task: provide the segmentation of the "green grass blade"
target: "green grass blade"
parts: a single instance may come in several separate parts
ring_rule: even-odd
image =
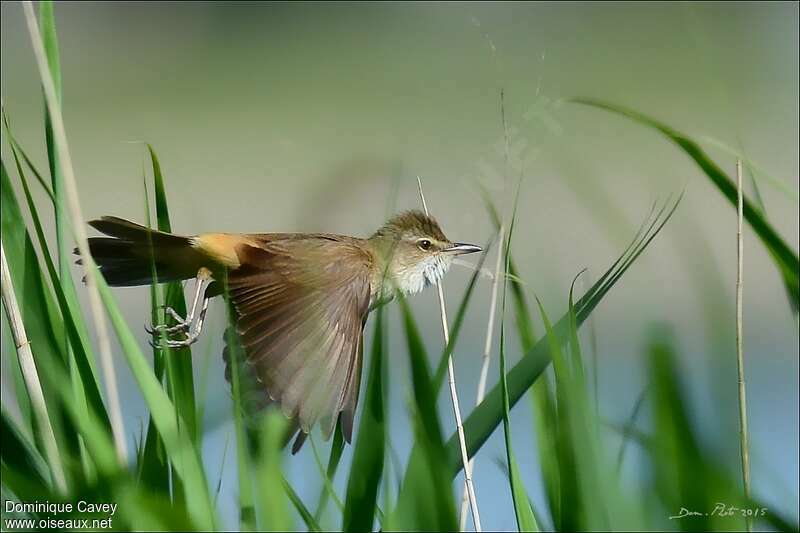
[[[539,527],[533,512],[529,497],[522,481],[518,464],[512,446],[511,428],[509,415],[510,409],[506,373],[505,342],[505,315],[507,282],[504,277],[500,321],[500,340],[499,357],[500,383],[503,407],[503,424],[507,462],[509,467],[508,475],[517,525],[519,531],[539,531]],[[513,215],[505,250],[505,271],[507,271],[510,257],[510,246],[514,223]]]
[[[756,176],[756,166],[746,156],[743,157],[745,166],[747,170],[753,190],[754,203],[761,212],[765,220],[769,221],[768,212],[760,190]],[[786,277],[783,277],[783,282],[790,308],[797,319],[799,309],[797,300],[793,298],[792,289]],[[762,170],[759,175],[766,175]]]
[[[308,439],[310,441],[315,463],[323,483],[321,495],[322,493],[328,498],[332,499],[334,503],[340,512],[343,513],[345,507],[341,500],[337,494],[334,486],[332,480],[328,477],[326,469],[319,454],[315,440],[312,434],[309,434]],[[319,521],[319,519],[315,516],[315,520]]]
[[[383,471],[386,435],[383,378],[384,344],[383,305],[377,309],[370,363],[370,369],[357,438],[353,452],[353,458],[347,488],[342,528],[343,531],[366,531],[372,529],[377,504],[378,488]]]
[[[324,531],[317,522],[317,521],[285,478],[283,478],[282,481],[283,487],[290,501],[308,528],[308,530],[313,532]]]
[[[169,385],[168,389],[171,393],[180,417],[186,424],[186,429],[193,440],[197,440],[197,424],[191,351],[188,347],[175,350],[167,350],[165,360]],[[151,145],[147,144],[148,151],[151,159],[153,173],[156,216],[158,230],[166,232],[172,231],[166,192],[161,166],[155,151]],[[181,316],[186,316],[186,304],[181,282],[170,282],[165,285],[165,305],[171,307]]]
[[[233,408],[234,428],[236,443],[239,491],[238,504],[239,505],[241,529],[253,530],[256,526],[255,505],[251,476],[252,472],[250,444],[248,440],[247,428],[245,426],[245,408],[243,404],[243,380],[242,366],[246,358],[235,331],[235,312],[227,290],[227,280],[223,280],[225,289],[223,293],[226,305],[228,326],[225,332],[230,368],[230,379]]]
[[[542,376],[532,385],[530,393],[533,413],[533,418],[541,471],[547,504],[555,529],[560,529],[560,500],[559,467],[557,460],[555,434],[552,428],[556,427],[556,411],[547,374]],[[510,286],[516,324],[516,330],[523,353],[530,351],[536,343],[535,328],[523,284],[515,280],[520,280],[512,255],[509,251],[507,259],[508,280],[511,280]],[[484,204],[496,229],[499,230],[501,222],[499,214],[487,191],[481,190]]]
[[[93,363],[94,359],[85,324],[74,292],[65,292],[51,256],[37,208],[34,202],[26,176],[19,159],[18,151],[20,147],[16,144],[11,133],[8,119],[3,110],[4,126],[9,137],[9,143],[26,200],[41,252],[64,324],[69,342],[74,354],[75,369],[79,375],[74,378],[77,398],[85,396],[88,403],[92,404],[96,412],[105,422],[110,427],[100,391],[100,386]],[[27,161],[29,167],[36,175],[38,173],[32,163]]]
[[[574,102],[609,111],[624,116],[658,131],[676,144],[699,165],[704,173],[720,192],[735,208],[737,204],[737,191],[735,182],[714,163],[696,142],[686,135],[646,115],[623,107],[600,101],[586,98],[577,98]],[[790,290],[794,310],[800,306],[800,260],[798,256],[776,231],[756,206],[749,199],[744,198],[744,217],[770,253],[786,285]]]
[[[62,320],[42,272],[32,241],[28,233],[13,189],[4,162],[0,162],[0,234],[6,253],[13,287],[17,297],[26,331],[42,382],[42,389],[46,403],[50,406],[48,412],[69,485],[74,477],[81,477],[80,464],[80,444],[71,422],[61,407],[55,392],[51,388],[41,369],[56,367],[66,370],[68,363],[64,359],[59,339],[63,339],[64,329]],[[37,427],[34,423],[34,437],[38,447],[42,447]]]
[[[177,491],[170,491],[170,467],[162,440],[159,435],[152,416],[148,416],[148,421],[143,439],[144,443],[137,455],[138,461],[138,477],[140,482],[151,488],[171,495],[171,501],[181,501],[176,496],[175,492],[182,493],[178,480]],[[151,254],[150,263],[153,280],[150,287],[151,303],[151,320],[153,324],[164,323],[164,314],[160,308],[161,300],[161,288],[157,282],[157,273],[153,254]],[[153,355],[153,373],[159,382],[163,381],[165,366],[164,360],[167,350],[154,346],[152,351]],[[143,171],[143,185],[145,193],[146,220],[147,226],[151,228],[150,204],[146,173]]]
[[[154,348],[154,374],[159,381],[166,371],[166,391],[176,407],[176,420],[184,424],[179,429],[188,433],[190,439],[197,443],[197,409],[195,400],[191,350],[187,347],[176,349],[168,349]],[[147,435],[140,465],[140,477],[151,486],[163,489],[169,486],[170,478],[165,456],[151,417],[148,423]],[[172,232],[167,198],[161,166],[153,146],[146,144],[152,167],[155,204],[156,227],[159,231]],[[180,316],[186,316],[186,305],[181,282],[171,282],[164,285],[164,305],[173,308]],[[153,281],[151,285],[152,319],[153,323],[165,323],[166,315],[161,307],[161,291],[153,264]],[[186,497],[182,484],[176,476],[172,476],[172,492],[174,500],[180,500]],[[148,224],[150,219],[149,196],[145,185]]]
[[[40,372],[42,387],[61,454],[62,462],[73,479],[81,479],[79,434],[83,437],[83,442],[93,463],[100,472],[110,475],[118,470],[115,453],[107,432],[108,424],[102,421],[105,411],[101,408],[96,412],[94,403],[85,404],[76,398],[72,383],[74,376],[70,372],[51,333],[64,328],[47,287],[29,235],[26,230],[4,163],[0,162],[1,238],[7,250],[13,285],[23,306],[22,311],[27,333],[37,362],[37,367],[46,368],[47,372]]]
[[[652,411],[654,433],[650,450],[653,467],[653,489],[671,515],[677,514],[681,506],[690,509],[713,509],[716,502],[738,502],[743,497],[737,484],[725,479],[716,467],[716,460],[702,449],[692,423],[689,407],[677,364],[677,355],[672,347],[671,333],[668,329],[660,327],[651,332],[647,348],[649,380],[652,385],[652,400],[650,404]],[[744,519],[737,514],[727,518],[703,514],[679,519],[678,526],[684,531],[737,529],[744,526]]]
[[[344,440],[341,427],[341,422],[338,420],[332,441],[327,468],[325,474],[329,483],[333,483],[344,448]],[[323,487],[314,516],[315,520],[319,522],[324,513],[329,496],[327,487]]]
[[[660,211],[647,230],[640,235],[629,249],[619,257],[612,266],[587,292],[575,305],[576,323],[579,326],[602,300],[603,296],[607,293],[646,248],[667,222],[674,212],[680,199],[669,209]],[[477,406],[465,421],[464,426],[467,439],[467,449],[470,456],[474,455],[502,421],[503,409],[500,386],[496,385],[485,397],[483,402]],[[545,370],[550,361],[550,349],[547,341],[539,340],[507,374],[509,398],[509,402],[512,407]],[[454,475],[462,469],[457,436],[453,434],[447,442],[449,468]],[[554,332],[560,339],[566,339],[568,334],[569,317],[565,315],[553,327]]]
[[[0,447],[0,461],[4,470],[3,485],[9,487],[18,497],[35,499],[41,497],[37,490],[50,484],[46,479],[47,467],[46,463],[33,444],[12,419],[6,411],[4,406],[0,411],[0,434],[2,434],[2,447]],[[12,473],[11,477],[7,478],[5,472]]]

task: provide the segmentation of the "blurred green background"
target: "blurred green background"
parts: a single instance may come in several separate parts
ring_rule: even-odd
[[[175,231],[324,231],[366,236],[382,223],[393,188],[398,186],[397,209],[418,207],[415,176],[422,177],[429,205],[451,239],[484,243],[493,231],[478,192],[481,183],[503,204],[503,174],[524,175],[515,239],[516,261],[529,290],[541,296],[551,315],[564,311],[570,280],[584,267],[598,276],[624,248],[653,201],[685,189],[687,195],[671,223],[593,315],[598,347],[600,412],[611,422],[623,422],[644,386],[643,343],[651,323],[670,323],[683,355],[684,378],[690,383],[696,423],[705,440],[734,471],[738,464],[734,308],[736,213],[684,154],[653,132],[610,114],[563,101],[574,96],[590,96],[640,110],[700,139],[719,164],[732,174],[735,158],[719,142],[742,152],[762,169],[761,189],[771,222],[796,250],[798,241],[798,7],[797,3],[329,4],[56,3],[55,11],[61,48],[65,118],[85,216],[109,214],[144,221],[143,171],[148,166],[140,141],[152,142],[162,159]],[[754,493],[796,521],[798,516],[798,330],[777,271],[755,236],[745,228],[744,332]],[[19,3],[2,2],[2,98],[19,141],[46,168],[38,75]],[[222,451],[232,436],[229,389],[222,376],[222,306],[217,304],[194,358],[208,361],[209,424],[204,453],[209,472],[223,471],[220,507],[226,524],[235,525],[236,468],[230,451],[221,471]],[[493,460],[503,455],[502,432],[497,432],[476,460],[475,487],[486,529],[510,529],[515,524],[505,476]],[[455,359],[464,411],[473,406],[491,284],[483,281],[470,312]],[[410,390],[404,344],[395,333],[390,372],[391,442],[404,462],[412,441],[405,410]],[[530,408],[525,400],[512,412],[516,453],[533,499],[541,497]],[[313,499],[319,491],[313,456],[309,446],[287,463],[289,478],[302,496]],[[434,291],[411,300],[430,349],[442,345]],[[146,410],[125,364],[118,365],[129,433],[146,421]],[[149,290],[142,288],[115,291],[131,325],[143,324],[149,316]],[[510,132],[511,170],[505,170],[499,93],[503,87]],[[455,266],[444,285],[454,307],[470,271]],[[623,470],[631,485],[641,477],[634,446]],[[13,401],[4,372],[3,402]],[[4,325],[3,352],[13,347]],[[390,312],[393,333],[399,331],[398,317]],[[509,357],[516,361],[519,351],[512,341]]]

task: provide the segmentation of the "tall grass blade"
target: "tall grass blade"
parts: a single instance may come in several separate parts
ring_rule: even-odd
[[[198,439],[191,350],[187,347],[179,349],[166,351],[166,365],[170,391],[180,417],[186,424],[186,428],[192,440]],[[170,217],[164,180],[159,160],[152,146],[147,143],[147,148],[151,159],[153,174],[157,229],[166,232],[172,232]],[[172,308],[181,316],[186,316],[186,304],[181,282],[170,282],[165,285],[165,305]]]
[[[506,456],[509,470],[508,474],[518,531],[540,531],[532,507],[529,497],[523,483],[516,458],[512,446],[510,418],[510,410],[506,372],[505,343],[505,313],[507,289],[507,280],[504,275],[501,301],[499,361],[500,383],[503,407],[503,425],[505,442]],[[504,271],[508,271],[510,256],[510,247],[516,213],[516,198],[505,248]]]
[[[66,479],[62,462],[58,449],[39,378],[39,374],[25,330],[17,298],[12,285],[10,272],[1,240],[0,243],[0,259],[2,275],[2,303],[9,323],[17,353],[17,357],[25,382],[28,394],[43,444],[45,455],[49,464],[51,477],[53,483],[59,492],[63,493],[67,491]]]
[[[48,370],[40,374],[42,385],[62,459],[69,477],[68,484],[82,477],[78,436],[82,437],[92,463],[100,473],[110,475],[118,470],[113,444],[109,437],[107,420],[101,417],[106,413],[102,408],[96,413],[94,403],[88,403],[89,409],[75,397],[67,364],[59,353],[51,332],[58,332],[63,326],[45,282],[31,240],[26,230],[4,163],[0,167],[0,195],[3,247],[9,250],[12,284],[18,292],[18,299],[23,302],[22,315],[37,363]]]
[[[559,468],[557,459],[555,433],[552,428],[556,427],[556,413],[548,375],[546,374],[535,381],[530,390],[533,413],[533,419],[539,458],[538,462],[541,470],[547,504],[555,529],[560,529],[560,501]],[[513,281],[510,285],[518,338],[523,353],[529,352],[537,342],[532,316],[522,283]],[[496,229],[500,229],[501,223],[499,214],[488,192],[482,188],[481,192],[485,206]],[[507,277],[511,280],[520,280],[513,258],[513,254],[509,253],[507,260]]]
[[[56,367],[66,370],[68,363],[64,360],[59,340],[64,330],[60,315],[45,280],[31,239],[28,233],[4,163],[0,161],[0,238],[7,257],[10,283],[21,306],[20,311],[32,352],[38,367],[48,369]],[[71,484],[73,477],[80,476],[80,447],[75,430],[57,398],[57,393],[51,389],[44,373],[41,377],[43,393],[53,431],[65,470],[67,485]],[[40,424],[34,424],[34,438],[39,448],[44,450],[44,436],[39,433]],[[24,397],[29,398],[27,391]]]
[[[66,292],[53,262],[41,222],[38,209],[34,202],[27,178],[19,158],[18,152],[22,155],[31,171],[38,176],[38,172],[19,146],[14,140],[6,114],[3,109],[3,123],[9,138],[9,144],[23,190],[42,256],[59,308],[73,356],[70,361],[77,365],[70,370],[76,370],[78,375],[72,374],[76,397],[81,399],[85,394],[85,401],[92,405],[96,413],[110,429],[110,423],[102,399],[93,360],[92,349],[88,335],[74,291]]]
[[[118,456],[121,462],[127,460],[127,445],[118,392],[115,368],[111,352],[108,329],[98,291],[96,277],[97,271],[89,251],[87,235],[84,227],[76,181],[71,159],[57,88],[49,67],[44,42],[36,18],[32,2],[24,1],[23,8],[45,96],[46,103],[52,125],[52,138],[57,156],[58,166],[63,174],[63,185],[70,213],[71,225],[77,245],[84,263],[91,307],[97,335],[106,388],[111,424]]]
[[[737,204],[737,191],[735,182],[714,163],[696,142],[686,135],[648,116],[621,106],[587,98],[576,98],[573,102],[609,111],[624,116],[658,131],[676,144],[699,165],[704,173],[734,208]],[[789,288],[795,311],[800,305],[800,260],[797,253],[783,239],[766,219],[762,212],[745,197],[743,204],[744,217],[767,249],[780,272],[785,284]]]
[[[673,204],[666,204],[656,214],[645,230],[640,233],[632,243],[606,272],[575,305],[575,321],[578,327],[600,302],[605,294],[611,289],[668,221],[681,201],[679,197]],[[502,421],[503,411],[501,388],[497,384],[487,395],[482,403],[474,409],[464,423],[469,455],[473,456]],[[545,370],[550,361],[551,354],[548,342],[540,340],[510,371],[507,376],[508,383],[509,403],[512,407]],[[454,434],[447,442],[448,464],[454,476],[459,470],[460,454],[457,441]],[[558,338],[566,340],[569,330],[569,316],[565,315],[554,325],[553,330]]]

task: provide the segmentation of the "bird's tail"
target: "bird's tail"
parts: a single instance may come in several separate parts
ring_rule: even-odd
[[[130,286],[151,284],[155,275],[159,283],[193,278],[201,265],[199,257],[192,245],[192,238],[159,231],[116,217],[104,216],[99,219],[90,221],[89,225],[110,237],[93,237],[88,239],[90,253],[108,284],[114,286]]]

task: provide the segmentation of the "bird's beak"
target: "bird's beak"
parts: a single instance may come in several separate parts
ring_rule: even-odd
[[[481,247],[472,244],[460,243],[454,243],[449,247],[443,250],[443,252],[454,255],[460,255],[473,253],[482,251]]]

